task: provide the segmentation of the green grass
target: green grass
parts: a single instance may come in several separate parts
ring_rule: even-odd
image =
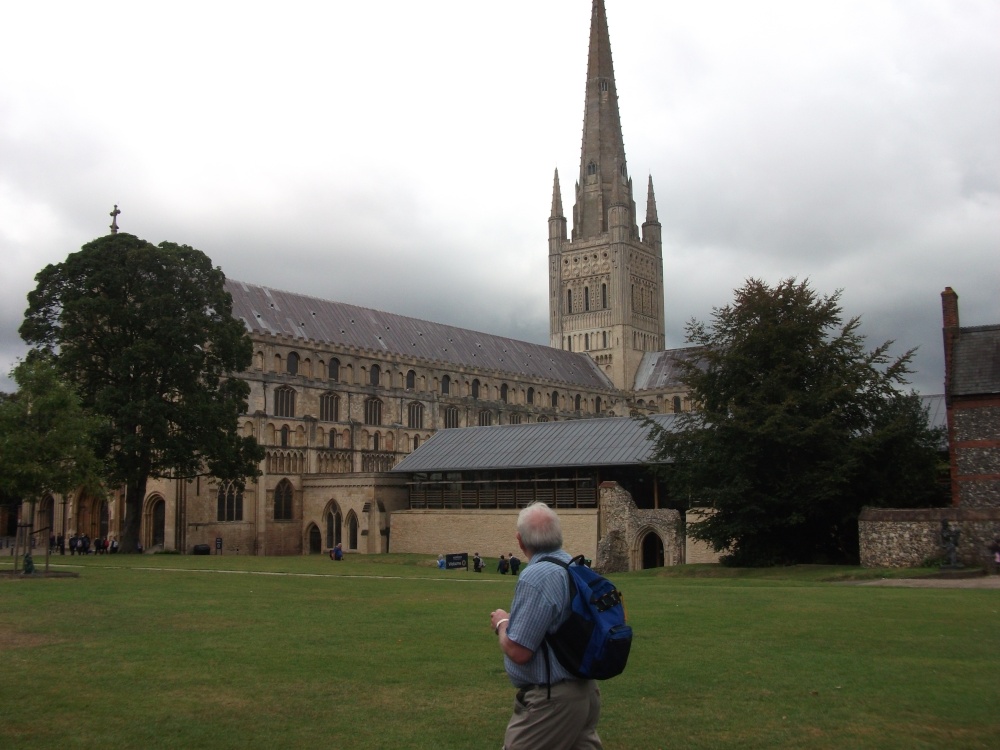
[[[341,564],[319,557],[272,558],[156,555],[53,559],[80,578],[0,581],[0,747],[286,748],[332,746],[343,748],[499,748],[513,697],[487,617],[493,608],[508,606],[515,581],[509,576],[436,570],[432,556],[351,557]],[[733,572],[711,565],[613,575],[625,595],[636,636],[626,673],[602,685],[603,711],[600,729],[606,748],[993,748],[1000,738],[1000,591],[855,587],[831,581],[888,575],[886,571],[815,567]],[[11,568],[10,558],[0,558],[0,570]]]

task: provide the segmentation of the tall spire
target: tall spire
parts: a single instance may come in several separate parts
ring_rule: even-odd
[[[608,230],[607,211],[611,204],[615,183],[627,192],[626,200],[631,206],[631,195],[627,190],[628,176],[604,0],[593,0],[580,173],[574,212],[574,238],[585,238],[599,235]]]
[[[561,196],[561,191],[559,179],[558,168],[555,170],[553,190],[552,203],[550,218],[563,218],[563,210]]]

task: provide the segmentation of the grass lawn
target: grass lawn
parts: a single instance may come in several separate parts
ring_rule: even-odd
[[[350,557],[340,564],[323,557],[271,558],[157,555],[53,558],[58,570],[77,570],[79,578],[0,581],[0,748],[292,748],[307,747],[493,750],[500,747],[513,696],[487,616],[494,607],[508,607],[516,580],[490,572],[437,571],[430,556]],[[625,674],[603,684],[601,734],[608,749],[674,748],[991,748],[1000,746],[1000,590],[869,588],[830,581],[871,573],[830,567],[738,572],[694,566],[611,576],[624,592],[636,638]],[[11,570],[11,558],[0,556],[0,570]]]

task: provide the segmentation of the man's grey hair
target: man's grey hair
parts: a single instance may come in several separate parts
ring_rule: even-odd
[[[536,502],[521,510],[518,517],[517,528],[522,544],[529,553],[543,553],[550,552],[560,549],[563,544],[563,537],[559,517],[549,506],[542,502]]]

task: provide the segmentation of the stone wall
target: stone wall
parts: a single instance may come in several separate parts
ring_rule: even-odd
[[[709,544],[686,535],[685,563],[690,564],[719,563],[721,554],[713,549]],[[696,523],[715,511],[710,508],[695,508],[687,511],[686,516],[687,523]]]
[[[403,510],[392,513],[389,549],[391,553],[412,553],[432,555],[467,552],[470,556],[476,552],[488,557],[520,553],[515,536],[519,509],[502,510]],[[594,509],[558,509],[564,540],[564,549],[572,555],[582,554],[591,560],[596,556],[598,531],[598,512]]]
[[[859,517],[859,531],[861,563],[864,567],[909,567],[920,566],[929,562],[939,563],[945,559],[945,552],[941,539],[942,520],[946,520],[961,532],[957,550],[957,558],[963,565],[989,568],[991,557],[989,550],[992,541],[1000,536],[1000,509],[952,508],[926,509],[864,509]]]
[[[684,561],[684,549],[680,531],[680,515],[678,511],[665,509],[638,509],[628,492],[615,482],[603,482],[600,487],[601,536],[593,566],[598,571],[605,574],[639,569],[643,568],[643,544],[649,534],[656,534],[663,548],[663,565],[681,565]]]

